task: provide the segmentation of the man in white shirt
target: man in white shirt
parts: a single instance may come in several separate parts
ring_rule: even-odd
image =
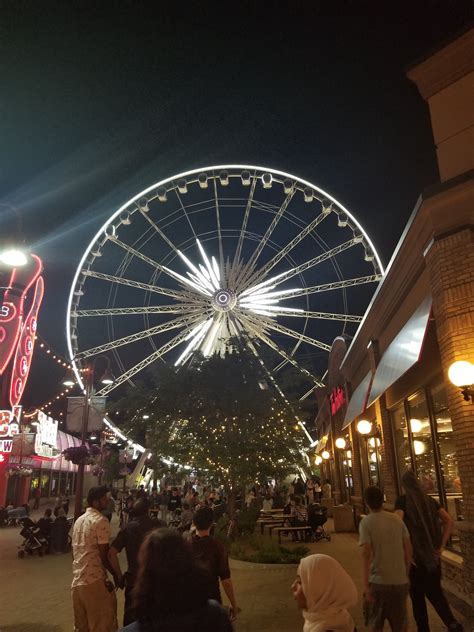
[[[85,513],[76,520],[72,534],[73,564],[72,596],[74,615],[74,632],[115,632],[118,627],[116,612],[117,608],[114,584],[107,579],[107,570],[111,570],[108,561],[108,554],[110,535],[110,524],[108,520],[101,512],[107,507],[108,499],[107,495],[108,489],[104,486],[90,488],[87,498],[88,507]]]

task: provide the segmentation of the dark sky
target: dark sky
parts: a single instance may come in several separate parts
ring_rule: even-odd
[[[89,241],[104,220],[125,200],[158,180],[192,168],[229,162],[263,165],[289,171],[322,187],[351,209],[369,233],[386,264],[421,190],[438,179],[428,108],[405,75],[407,66],[456,32],[469,18],[469,2],[418,0],[394,9],[386,3],[297,1],[289,2],[124,2],[0,2],[1,141],[0,146],[0,201],[19,208],[27,241],[45,261],[46,294],[39,332],[61,352],[65,352],[65,313],[68,290],[76,266]],[[4,210],[0,216],[0,229],[7,234],[15,226],[13,215]]]

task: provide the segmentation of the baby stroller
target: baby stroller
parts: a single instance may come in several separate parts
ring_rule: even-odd
[[[313,538],[315,542],[325,539],[330,542],[331,537],[324,528],[324,525],[327,521],[327,509],[326,507],[315,502],[308,506],[308,524],[311,528],[313,532]]]
[[[180,508],[176,508],[171,514],[171,516],[169,520],[169,525],[167,525],[171,528],[176,528],[176,529],[180,526],[182,510]]]
[[[29,518],[23,518],[19,521],[22,527],[20,534],[24,539],[24,540],[18,551],[18,557],[23,558],[26,552],[27,553],[32,556],[36,551],[40,557],[47,551],[49,544],[47,539],[41,531],[41,529]]]

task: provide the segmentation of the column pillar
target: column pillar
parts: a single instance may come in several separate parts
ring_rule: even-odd
[[[459,389],[448,380],[448,369],[453,362],[463,359],[474,363],[474,232],[472,226],[462,226],[457,231],[436,237],[424,257],[429,274],[437,336],[451,417],[462,489],[465,521],[458,523],[461,549],[464,561],[463,570],[464,587],[468,595],[474,595],[474,403],[464,401]]]

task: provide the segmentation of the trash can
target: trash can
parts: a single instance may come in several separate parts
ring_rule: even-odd
[[[354,513],[354,508],[349,505],[337,505],[333,507],[334,528],[335,532],[355,532]]]

